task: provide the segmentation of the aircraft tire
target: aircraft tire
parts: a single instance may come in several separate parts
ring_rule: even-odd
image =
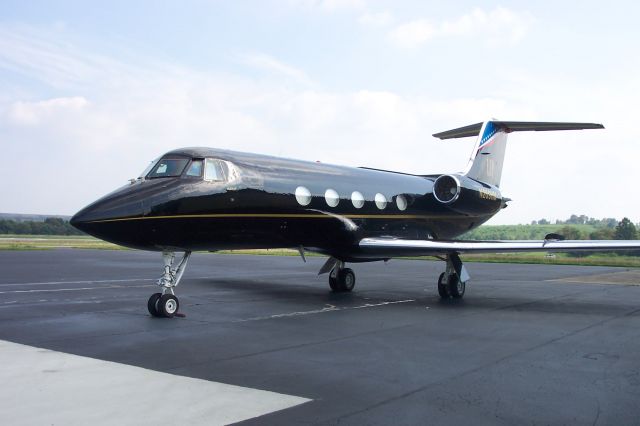
[[[448,291],[451,297],[455,299],[459,299],[463,298],[466,288],[466,283],[461,281],[458,276],[454,274],[450,277],[448,285]]]
[[[178,299],[175,295],[169,294],[165,294],[160,297],[158,305],[158,310],[161,315],[165,317],[170,318],[174,317],[178,311],[179,307],[179,303]]]
[[[148,300],[148,305],[147,305],[149,313],[153,316],[156,317],[162,316],[158,310],[158,302],[162,295],[161,293],[153,293]]]
[[[355,274],[352,269],[348,268],[343,268],[338,273],[338,285],[341,292],[351,292],[355,285],[356,281]]]
[[[447,299],[450,297],[448,289],[448,285],[444,283],[445,278],[445,274],[443,271],[440,276],[437,284],[439,296],[443,299]]]
[[[332,291],[335,292],[340,292],[340,289],[338,283],[337,277],[333,276],[333,272],[329,277],[329,285]]]

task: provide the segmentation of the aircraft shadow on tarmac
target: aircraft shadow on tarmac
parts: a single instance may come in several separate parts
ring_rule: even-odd
[[[609,287],[595,286],[585,292],[584,286],[565,288],[557,292],[545,293],[542,297],[529,294],[521,296],[516,292],[506,295],[494,287],[490,290],[486,290],[474,297],[463,299],[440,299],[435,291],[429,292],[423,287],[383,290],[378,288],[364,289],[351,293],[336,293],[328,291],[322,286],[299,285],[269,281],[225,278],[226,279],[202,279],[190,280],[193,287],[203,291],[200,296],[208,300],[206,289],[232,291],[221,301],[230,302],[229,295],[236,301],[274,300],[279,303],[298,307],[327,304],[348,307],[386,302],[408,301],[405,305],[421,305],[428,309],[452,310],[458,315],[476,314],[480,311],[497,310],[536,313],[552,313],[566,315],[629,315],[640,314],[640,310],[633,310],[636,306],[629,303],[621,306],[620,301],[613,295],[614,300],[608,303],[609,293],[621,290],[621,286]],[[218,298],[216,294],[211,292],[211,298]],[[587,294],[591,300],[583,300]],[[548,284],[550,288],[556,284]]]

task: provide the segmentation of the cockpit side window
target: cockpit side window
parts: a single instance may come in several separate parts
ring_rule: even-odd
[[[216,159],[207,158],[205,161],[204,175],[204,179],[208,181],[216,181],[218,182],[226,180],[227,172],[227,166],[223,161]]]
[[[191,177],[198,177],[202,176],[203,164],[203,160],[201,159],[194,159],[189,166],[185,174],[186,176]]]
[[[176,177],[181,175],[185,168],[189,160],[185,158],[163,158],[153,167],[151,171],[146,177],[152,179],[154,178],[171,177]]]

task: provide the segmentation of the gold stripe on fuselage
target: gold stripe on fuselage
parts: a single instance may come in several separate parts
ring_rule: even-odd
[[[89,223],[98,223],[145,220],[170,219],[218,218],[304,218],[327,219],[345,218],[350,219],[427,219],[450,218],[452,216],[436,215],[394,215],[350,214],[346,215],[324,214],[192,214],[190,215],[149,216],[130,217],[90,221]]]

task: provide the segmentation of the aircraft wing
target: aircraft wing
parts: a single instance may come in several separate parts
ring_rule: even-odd
[[[390,238],[364,238],[358,243],[361,249],[365,254],[380,257],[395,257],[441,255],[454,253],[458,254],[471,253],[543,252],[601,251],[611,251],[640,250],[640,240],[529,240],[519,241],[515,240],[507,241],[454,241],[432,240],[410,240]]]

